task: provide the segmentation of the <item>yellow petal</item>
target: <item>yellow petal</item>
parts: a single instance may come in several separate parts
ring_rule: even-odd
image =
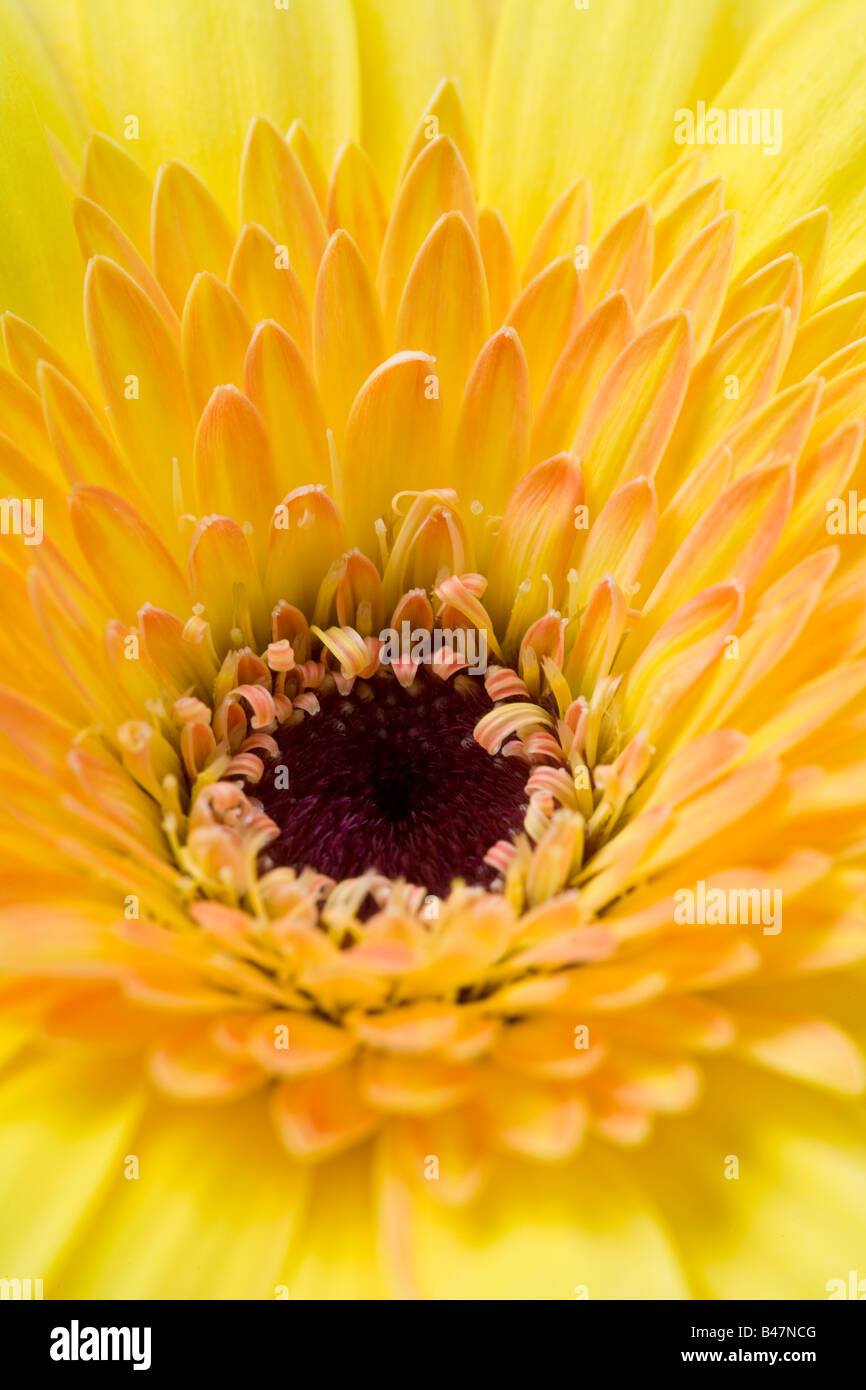
[[[590,223],[590,193],[586,179],[580,178],[553,204],[538,230],[529,251],[521,273],[521,282],[524,287],[552,261],[562,255],[576,256],[582,248],[588,247]]]
[[[540,401],[556,362],[577,325],[581,311],[580,295],[577,270],[573,258],[564,256],[552,262],[526,286],[506,317],[506,324],[518,333],[527,357],[534,407]]]
[[[332,564],[345,548],[342,520],[333,502],[320,486],[302,486],[290,492],[274,512],[269,534],[269,545],[265,578],[265,595],[271,609],[282,600],[298,607],[304,612],[313,613],[320,584]]]
[[[173,308],[148,266],[123,231],[100,206],[86,198],[78,197],[73,202],[73,215],[76,231],[85,261],[96,255],[104,256],[119,266],[135,281],[161,314],[175,338],[179,336],[179,322]]]
[[[466,111],[470,130],[480,130],[489,47],[492,37],[491,16],[484,6],[459,0],[421,0],[410,9],[389,0],[356,0],[355,6],[362,89],[362,143],[369,152],[382,179],[384,192],[390,198],[406,151],[414,137],[420,113],[431,98],[435,102],[443,76],[450,78]],[[381,81],[387,71],[388,82]]]
[[[244,390],[259,412],[267,430],[281,492],[305,484],[330,481],[330,463],[325,420],[316,386],[294,341],[273,321],[265,321],[258,326],[249,345],[243,374]]]
[[[728,211],[702,230],[675,260],[656,285],[638,315],[638,328],[677,310],[687,310],[691,313],[695,360],[700,360],[711,340],[725,300],[735,247],[736,216]]]
[[[289,147],[298,159],[306,175],[323,215],[326,207],[328,185],[328,179],[317,148],[303,120],[295,117],[286,135],[286,140]]]
[[[244,148],[240,188],[240,208],[243,221],[260,223],[288,252],[289,259],[308,298],[312,298],[317,270],[327,239],[323,217],[300,161],[274,126],[264,118],[258,117],[252,122]]]
[[[185,617],[189,606],[187,586],[181,574],[159,539],[126,501],[103,488],[77,485],[70,497],[72,524],[80,548],[109,602],[124,621],[133,621],[138,608],[147,601]]]
[[[102,207],[124,232],[145,260],[149,259],[151,252],[151,230],[152,186],[151,181],[132,156],[113,140],[97,130],[90,138],[85,152],[82,173],[82,193],[92,201]]]
[[[205,182],[226,212],[234,215],[240,152],[248,122],[260,113],[285,129],[292,118],[301,117],[327,162],[341,141],[358,134],[359,102],[356,44],[349,0],[301,1],[278,10],[272,3],[243,12],[230,0],[207,0],[206,4],[179,8],[170,0],[155,0],[144,9],[133,0],[88,0],[64,26],[56,61],[70,88],[78,93],[94,125],[130,148],[150,174],[165,160],[175,158],[187,162]],[[227,85],[223,65],[209,60],[213,51],[233,56],[233,79]],[[57,15],[51,9],[41,18],[47,35],[56,39]],[[178,101],[178,93],[189,90],[189,100]],[[128,116],[137,117],[137,130],[129,124]]]
[[[261,584],[246,536],[235,521],[222,517],[206,517],[199,524],[191,544],[189,564],[191,588],[196,602],[203,604],[203,614],[219,647],[227,647],[234,639],[238,645],[255,640],[262,648],[270,638],[270,631]]]
[[[619,488],[606,502],[590,530],[581,560],[575,600],[578,607],[582,607],[597,584],[606,576],[612,577],[627,596],[631,593],[633,583],[652,544],[656,529],[657,507],[654,486],[649,478],[639,477]]]
[[[431,229],[446,212],[461,211],[477,237],[477,217],[471,180],[457,148],[449,136],[443,135],[431,141],[416,159],[400,187],[386,231],[378,272],[377,283],[388,330],[392,332],[405,283],[416,256]]]
[[[233,252],[228,275],[228,286],[243,307],[250,323],[254,325],[266,319],[273,319],[291,336],[306,359],[311,362],[311,330],[310,309],[297,275],[270,234],[256,224],[247,224],[242,229]]]
[[[863,111],[860,75],[864,52],[862,17],[856,0],[839,0],[814,28],[794,12],[785,11],[778,24],[763,31],[714,100],[721,108],[756,108],[781,113],[781,151],[769,157],[744,144],[713,148],[708,152],[712,169],[725,175],[732,205],[753,210],[744,226],[741,253],[745,261],[783,227],[825,203],[833,213],[834,234],[828,250],[824,289],[831,295],[863,258],[856,241],[863,216],[863,152],[860,139]],[[829,134],[820,161],[810,159],[814,131],[819,128]],[[773,164],[772,176],[768,183],[767,164]]]
[[[229,222],[206,187],[187,166],[177,161],[171,161],[160,168],[155,185],[151,234],[154,271],[177,313],[181,314],[190,285],[198,272],[209,271],[220,280],[225,279],[233,249],[233,235]]]
[[[624,349],[608,371],[582,423],[572,447],[582,460],[592,509],[618,484],[638,475],[652,475],[668,441],[685,394],[692,357],[691,330],[687,314],[680,312],[651,324]]]
[[[656,476],[660,487],[673,488],[736,421],[767,401],[776,387],[783,364],[789,321],[785,311],[779,305],[757,310],[737,323],[715,342],[693,371],[675,429]]]
[[[453,78],[442,78],[423,110],[405,155],[398,183],[404,178],[415,159],[423,150],[427,142],[441,134],[448,135],[457,147],[474,184],[476,176],[475,142],[457,84]]]
[[[478,215],[479,241],[488,289],[491,311],[491,321],[493,328],[501,325],[517,296],[519,284],[516,254],[507,226],[497,210],[485,207],[480,209]]]
[[[196,413],[202,412],[216,385],[231,384],[242,387],[244,379],[244,362],[252,331],[242,308],[228,287],[207,271],[196,276],[189,291],[183,311],[182,336],[184,367],[190,398]]]
[[[45,1296],[58,1296],[57,1269],[83,1219],[98,1206],[99,1190],[122,1163],[124,1153],[128,1151],[144,1099],[127,1066],[97,1067],[66,1055],[30,1063],[4,1082],[2,1093],[4,1148],[2,1169],[7,1213],[0,1242],[4,1268],[43,1279]],[[44,1161],[52,1153],[52,1201],[46,1204]]]
[[[510,0],[504,6],[492,61],[481,163],[483,200],[499,207],[513,232],[519,252],[523,254],[546,209],[580,171],[591,183],[597,233],[642,193],[647,183],[671,161],[676,109],[693,105],[695,93],[716,91],[737,57],[737,45],[730,42],[731,16],[727,4],[710,2],[697,8],[679,0],[642,7],[639,24],[630,9],[600,4],[577,9],[571,0],[547,0],[541,7]],[[631,131],[628,140],[610,140],[612,121]],[[646,62],[647,33],[653,36],[654,61],[650,70]],[[767,98],[760,105],[776,105]]]
[[[281,1292],[287,1251],[298,1237],[307,1193],[307,1176],[283,1154],[259,1098],[206,1109],[153,1101],[138,1130],[126,1138],[125,1150],[139,1158],[139,1181],[128,1181],[121,1162],[69,1251],[68,1261],[58,1275],[57,1289],[63,1297],[89,1299],[112,1295],[126,1299],[159,1297],[193,1299],[276,1298]],[[227,1196],[243,1163],[251,1187],[237,1207],[226,1206]],[[200,1260],[185,1262],[184,1253],[200,1234],[204,1222],[207,1230],[207,1254]],[[135,1262],[127,1258],[130,1239],[138,1251]],[[118,1221],[105,1221],[106,1210],[122,1216]],[[188,1175],[183,1186],[175,1181],[180,1170]]]
[[[441,432],[441,407],[435,385],[435,363],[424,353],[404,352],[394,355],[375,370],[358,393],[347,423],[342,460],[342,509],[350,528],[350,539],[365,548],[374,545],[374,522],[379,518],[390,518],[392,499],[399,491],[421,489],[436,484]]]
[[[768,558],[781,532],[790,509],[793,489],[792,470],[788,464],[778,463],[752,469],[727,487],[705,513],[664,572],[643,610],[645,619],[651,614],[655,623],[668,617],[690,596],[714,583],[735,579],[748,588]]]
[[[591,307],[617,290],[626,292],[632,309],[639,310],[652,282],[654,230],[652,214],[647,202],[638,202],[623,212],[605,231],[597,245],[593,248],[585,278],[585,297],[587,306]]]
[[[81,271],[67,195],[26,87],[15,68],[8,41],[0,54],[0,126],[4,133],[0,146],[0,180],[5,189],[14,191],[14,196],[6,199],[0,243],[0,305],[28,320],[73,361],[82,344],[80,317]]]
[[[194,444],[194,474],[199,513],[219,512],[229,515],[242,524],[249,523],[252,527],[256,552],[264,556],[272,512],[278,498],[278,483],[264,426],[254,405],[234,387],[227,385],[216,387],[199,421]]]
[[[664,623],[628,675],[624,697],[628,728],[643,728],[652,736],[674,708],[678,699],[688,691],[723,649],[726,639],[736,627],[743,605],[742,587],[735,584],[721,584],[699,593]]]
[[[177,458],[183,478],[188,481],[193,429],[183,381],[183,371],[179,350],[163,318],[127,273],[102,257],[95,257],[88,267],[85,289],[85,321],[91,350],[118,437],[141,479],[147,478],[164,515],[173,515],[172,461]]]
[[[484,346],[471,372],[463,398],[454,446],[454,480],[472,501],[481,500],[489,517],[501,515],[513,486],[524,471],[528,458],[530,415],[530,400],[528,367],[521,343],[513,329],[505,328],[494,334]]]
[[[510,496],[495,543],[489,570],[489,586],[484,596],[485,604],[498,629],[504,632],[516,597],[520,618],[512,614],[515,629],[523,632],[530,621],[554,605],[564,581],[576,540],[575,509],[582,504],[584,495],[583,479],[576,459],[566,454],[561,454],[536,466],[521,479]],[[525,613],[531,613],[532,617],[523,622]]]
[[[533,421],[531,454],[533,461],[538,461],[572,445],[579,425],[608,370],[634,335],[634,320],[629,299],[624,291],[620,291],[609,296],[583,321],[564,348],[551,374]]]
[[[326,209],[327,230],[332,234],[340,228],[347,230],[363,256],[371,275],[376,274],[388,219],[386,207],[367,153],[356,142],[349,142],[342,146],[334,166],[328,191]]]
[[[320,266],[313,309],[313,359],[317,381],[329,427],[333,430],[337,446],[341,444],[346,420],[357,392],[365,380],[386,355],[381,311],[373,282],[360,250],[347,232],[340,230],[332,236]]]
[[[457,211],[444,215],[434,226],[419,251],[405,285],[396,322],[396,348],[426,351],[435,359],[440,385],[445,431],[450,435],[470,369],[489,331],[489,306],[482,262],[477,242],[464,216]]]

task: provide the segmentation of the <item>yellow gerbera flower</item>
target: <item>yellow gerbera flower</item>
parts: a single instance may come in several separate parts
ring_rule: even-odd
[[[865,1265],[862,964],[866,951],[866,629],[862,446],[866,411],[866,104],[859,0],[737,1],[311,0],[243,5],[226,0],[3,0],[0,439],[2,500],[2,1126],[0,1276],[43,1280],[45,1297],[818,1297]]]

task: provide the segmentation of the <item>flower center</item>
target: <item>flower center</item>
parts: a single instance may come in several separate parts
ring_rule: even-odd
[[[497,873],[483,858],[497,840],[511,837],[520,830],[526,805],[526,766],[515,758],[486,752],[473,737],[474,726],[492,705],[480,681],[464,674],[447,681],[423,674],[407,690],[389,675],[355,685],[349,696],[326,696],[318,713],[276,733],[280,753],[266,767],[262,780],[252,791],[281,832],[263,856],[268,866],[310,867],[337,880],[376,871],[390,878],[403,878],[439,896],[447,895],[455,877],[488,888]]]

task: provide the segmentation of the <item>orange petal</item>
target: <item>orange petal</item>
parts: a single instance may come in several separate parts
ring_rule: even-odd
[[[293,1158],[301,1160],[317,1160],[332,1156],[366,1139],[378,1124],[378,1117],[363,1103],[357,1088],[355,1071],[349,1066],[314,1078],[285,1082],[273,1090],[270,1105],[270,1113],[283,1146]]]

